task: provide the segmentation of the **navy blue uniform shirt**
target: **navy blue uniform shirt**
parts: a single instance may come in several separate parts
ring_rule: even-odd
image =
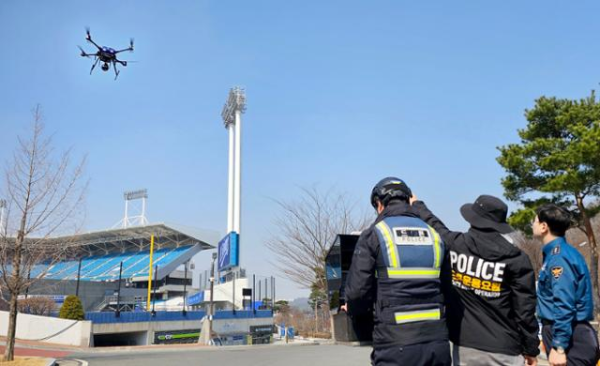
[[[593,319],[593,304],[591,280],[588,268],[582,255],[573,247],[567,243],[564,237],[559,237],[543,247],[543,265],[540,272],[537,292],[538,300],[537,313],[541,319],[553,322],[553,347],[567,348],[572,335],[573,323],[579,321],[588,321]]]

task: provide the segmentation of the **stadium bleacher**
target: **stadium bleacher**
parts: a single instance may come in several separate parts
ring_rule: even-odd
[[[82,259],[80,280],[91,281],[106,281],[117,280],[119,276],[120,263],[123,263],[122,278],[143,277],[148,276],[149,270],[149,261],[150,253],[147,249],[146,251],[122,253],[115,253],[98,256],[87,257]],[[45,279],[55,279],[59,280],[72,279],[76,279],[78,270],[79,260],[71,260],[57,263],[48,268],[48,266],[43,264],[37,265],[32,269],[31,276],[36,277],[46,271]],[[153,254],[153,266],[165,266],[173,262],[193,246],[182,246],[177,248],[166,248],[155,250]]]

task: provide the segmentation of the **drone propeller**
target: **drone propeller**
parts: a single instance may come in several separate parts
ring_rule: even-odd
[[[81,53],[80,55],[83,57],[87,57],[88,56],[86,52],[83,50],[81,46],[76,46],[80,49]]]
[[[134,46],[134,38],[130,38],[130,48],[133,52]]]
[[[84,28],[86,29],[86,39],[90,40],[89,39],[91,38],[90,29],[89,27]]]

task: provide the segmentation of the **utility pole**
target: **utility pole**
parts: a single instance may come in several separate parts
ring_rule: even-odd
[[[184,276],[184,289],[183,304],[183,308],[182,315],[185,316],[186,316],[187,312],[186,308],[186,304],[187,290],[186,292],[187,287],[187,283],[188,263],[190,262],[187,262],[183,265],[185,265]]]
[[[316,299],[315,302],[315,333],[319,332],[318,331],[318,299]],[[314,334],[313,336],[315,336]]]
[[[119,279],[118,283],[117,302],[117,306],[115,315],[118,319],[120,316],[120,295],[121,289],[122,271],[123,263],[121,260],[120,264]]]
[[[236,280],[235,273],[232,280],[232,290],[233,314],[236,314],[236,307],[235,298],[236,300],[235,293],[235,282]]]
[[[79,297],[79,288],[80,284],[81,270],[82,260],[81,258],[79,259],[77,276],[76,289],[76,296]]]
[[[209,341],[212,340],[213,319],[214,313],[214,285],[215,277],[214,279],[215,271],[215,261],[217,257],[217,253],[213,253],[212,256],[211,270],[210,285],[210,294],[209,317]]]
[[[155,308],[156,294],[157,281],[158,265],[155,266],[154,279],[153,297],[152,302],[152,316],[155,316],[156,314]]]
[[[255,302],[256,296],[255,297],[256,279],[256,275],[253,274],[253,280],[252,297],[252,310],[254,315],[256,312],[255,306]]]

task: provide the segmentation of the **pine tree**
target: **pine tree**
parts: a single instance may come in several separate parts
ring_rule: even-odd
[[[65,319],[78,320],[85,320],[85,315],[82,304],[80,300],[77,296],[73,295],[69,295],[65,300],[60,310],[59,314],[59,318]]]
[[[598,243],[590,220],[600,212],[600,205],[593,203],[600,195],[600,105],[593,90],[590,96],[580,100],[558,99],[554,97],[540,97],[533,108],[524,112],[528,123],[526,127],[518,131],[521,142],[499,147],[501,155],[497,160],[508,174],[501,180],[507,198],[521,203],[523,208],[513,214],[509,220],[510,225],[531,234],[531,222],[535,215],[535,208],[544,203],[551,202],[564,206],[574,213],[577,228],[587,235],[591,257],[590,269],[594,291],[596,314],[600,314],[600,308],[598,278]]]

